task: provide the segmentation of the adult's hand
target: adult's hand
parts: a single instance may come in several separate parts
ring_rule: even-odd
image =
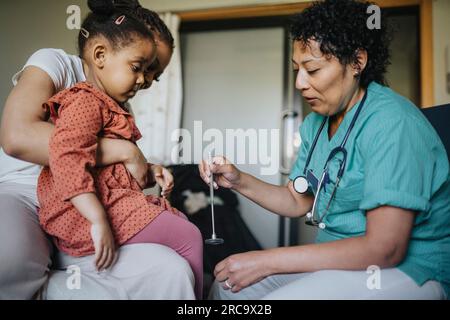
[[[208,185],[210,182],[211,173],[213,173],[215,177],[214,180],[214,186],[217,190],[218,187],[231,188],[238,188],[241,178],[241,172],[223,156],[217,156],[212,159],[212,163],[211,165],[206,161],[200,162],[199,166],[200,176]]]
[[[214,272],[217,281],[221,282],[224,289],[231,289],[232,292],[237,292],[255,283],[260,281],[271,274],[270,268],[268,268],[268,259],[271,259],[269,251],[251,251],[249,252],[232,255],[223,260],[216,265]]]
[[[148,181],[149,175],[148,176],[149,167],[146,159],[139,148],[133,144],[126,158],[123,163],[127,169],[137,182],[142,189],[145,189],[150,181]]]

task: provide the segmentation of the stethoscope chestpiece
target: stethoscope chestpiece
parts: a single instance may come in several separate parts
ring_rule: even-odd
[[[297,176],[293,181],[293,187],[296,192],[300,194],[305,194],[308,190],[309,185],[307,180],[306,177],[302,176]]]
[[[207,239],[205,240],[205,244],[212,245],[220,245],[224,243],[224,240],[221,238],[217,238],[211,237],[213,238]]]

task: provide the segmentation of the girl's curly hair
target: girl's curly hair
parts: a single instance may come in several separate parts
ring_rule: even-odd
[[[317,41],[323,54],[335,56],[342,65],[357,64],[357,51],[362,49],[367,51],[368,55],[367,65],[360,75],[360,84],[364,89],[373,81],[386,86],[385,74],[387,67],[390,63],[389,45],[392,38],[390,29],[387,25],[385,15],[381,14],[381,29],[368,29],[367,22],[371,15],[367,9],[372,3],[353,0],[326,0],[321,2],[316,2],[299,14],[294,17],[291,26],[291,36],[294,41],[299,41],[306,45],[311,40]]]

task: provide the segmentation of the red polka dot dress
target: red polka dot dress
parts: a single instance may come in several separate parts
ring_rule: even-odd
[[[138,233],[163,211],[168,210],[178,214],[165,199],[152,196],[145,196],[138,184],[122,163],[96,169],[96,154],[98,138],[102,137],[127,140],[135,142],[142,137],[130,113],[103,92],[86,83],[80,83],[69,89],[62,91],[50,99],[44,106],[50,113],[51,119],[55,125],[55,130],[50,140],[49,153],[49,167],[45,167],[39,176],[37,192],[40,205],[39,214],[40,223],[46,232],[53,236],[58,248],[71,256],[81,256],[93,254],[95,250],[90,234],[90,222],[79,213],[69,200],[78,195],[85,193],[95,193],[103,205],[106,212],[117,244],[121,245]]]

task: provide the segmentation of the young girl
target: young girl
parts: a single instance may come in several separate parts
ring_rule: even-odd
[[[79,38],[80,54],[84,61],[87,80],[57,94],[43,106],[48,109],[56,128],[50,140],[50,154],[49,167],[45,167],[41,173],[38,184],[38,196],[40,204],[39,216],[42,227],[53,237],[59,249],[73,256],[83,256],[95,253],[97,270],[108,268],[113,263],[116,245],[148,242],[166,245],[172,248],[187,260],[193,270],[196,281],[196,297],[202,298],[202,241],[200,231],[163,198],[145,196],[137,183],[122,164],[99,168],[95,167],[97,139],[101,137],[129,140],[135,142],[141,137],[132,117],[123,104],[145,86],[145,73],[154,61],[156,50],[152,34],[144,25],[128,15],[116,12],[112,6],[90,6],[92,11],[83,24]],[[154,177],[161,186],[165,195],[171,187],[171,177],[167,170],[162,170]]]

